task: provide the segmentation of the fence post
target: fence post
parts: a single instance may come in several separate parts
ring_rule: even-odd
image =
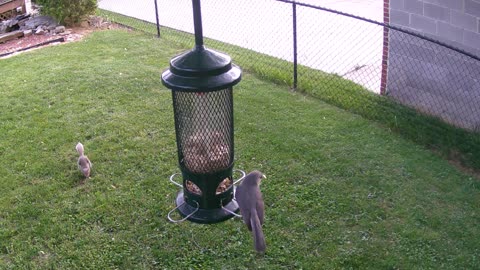
[[[297,52],[297,11],[296,7],[297,7],[295,2],[292,3],[293,19],[293,65],[294,63],[293,70],[293,90],[297,90],[298,81]]]
[[[388,65],[389,43],[389,29],[387,26],[390,25],[390,9],[389,0],[384,0],[384,25],[388,25],[383,27],[383,38],[382,61],[382,67],[381,78],[380,91],[380,95],[385,95],[386,93],[387,88],[388,72]]]
[[[155,7],[156,19],[157,35],[158,38],[160,38],[160,27],[159,20],[158,7],[157,0],[154,0]]]

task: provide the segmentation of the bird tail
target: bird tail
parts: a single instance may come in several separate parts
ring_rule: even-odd
[[[266,245],[264,236],[261,223],[260,222],[258,215],[255,210],[251,213],[250,224],[251,222],[252,234],[254,239],[254,243],[256,251],[260,253],[264,253],[266,249]]]
[[[84,154],[84,148],[82,143],[78,142],[76,146],[76,149],[80,156],[83,156]]]

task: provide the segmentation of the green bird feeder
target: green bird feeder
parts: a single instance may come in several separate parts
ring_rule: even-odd
[[[168,219],[173,222],[188,220],[199,223],[216,223],[232,218],[239,209],[234,197],[235,183],[241,181],[246,174],[242,171],[234,169],[234,139],[233,100],[232,87],[241,80],[241,69],[232,63],[231,59],[228,55],[206,48],[203,43],[202,25],[200,0],[192,0],[193,7],[195,34],[195,48],[175,57],[170,62],[170,68],[162,73],[162,83],[172,91],[177,150],[180,173],[173,174],[169,180],[181,188],[176,197],[176,207],[168,213]],[[179,220],[172,219],[171,215],[176,209],[183,218]],[[233,177],[237,170],[242,174],[241,178],[235,181]],[[182,175],[182,184],[175,181],[175,177]]]

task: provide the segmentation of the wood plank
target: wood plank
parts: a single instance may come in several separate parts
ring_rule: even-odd
[[[20,7],[24,6],[25,3],[23,2],[26,0],[12,0],[14,1],[7,2],[1,5],[0,6],[0,13],[4,13],[4,12],[12,10],[18,8],[16,7]]]
[[[10,40],[16,39],[20,37],[23,37],[24,35],[23,31],[19,30],[17,31],[15,31],[7,33],[0,35],[0,43],[3,43]]]

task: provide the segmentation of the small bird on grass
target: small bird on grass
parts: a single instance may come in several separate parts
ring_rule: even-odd
[[[76,146],[76,149],[80,156],[79,156],[77,164],[78,164],[78,168],[82,173],[85,177],[85,178],[89,178],[91,173],[92,164],[88,157],[84,155],[84,149],[83,144],[79,142]]]
[[[264,220],[264,203],[259,186],[262,179],[267,177],[258,171],[253,171],[247,175],[235,192],[235,197],[240,209],[243,220],[247,227],[252,232],[255,249],[258,253],[264,253],[266,249],[265,239],[262,228]]]

